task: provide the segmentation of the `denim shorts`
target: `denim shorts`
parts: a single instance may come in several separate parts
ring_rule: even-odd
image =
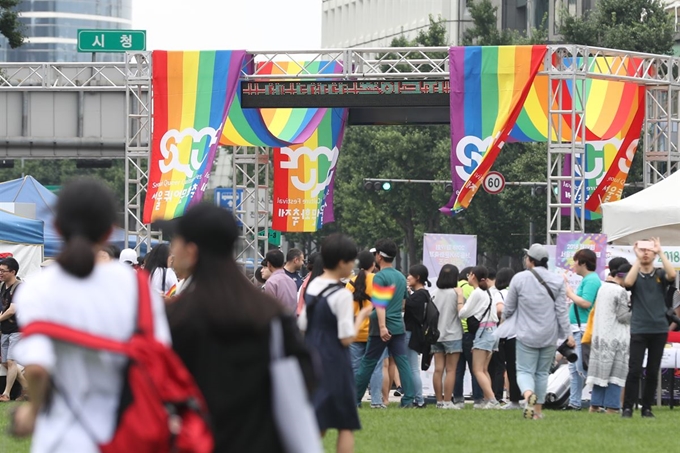
[[[448,341],[438,342],[432,345],[430,351],[432,353],[443,353],[448,354],[461,353],[463,350],[463,343],[462,339],[458,340],[454,340]]]
[[[498,351],[499,340],[495,337],[494,333],[498,327],[494,326],[494,327],[479,328],[475,336],[473,344],[473,349],[485,350],[491,352]]]

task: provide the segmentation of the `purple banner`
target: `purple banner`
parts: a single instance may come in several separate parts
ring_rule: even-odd
[[[425,234],[423,244],[423,264],[428,268],[430,281],[434,283],[437,279],[442,267],[446,264],[453,264],[460,270],[469,266],[475,266],[477,261],[477,237],[473,235],[428,234]]]
[[[576,252],[581,249],[589,249],[594,251],[597,257],[597,271],[599,276],[601,270],[605,269],[607,262],[607,236],[603,234],[560,233],[557,237],[556,246],[556,267],[570,271],[574,271],[574,262],[573,257]]]

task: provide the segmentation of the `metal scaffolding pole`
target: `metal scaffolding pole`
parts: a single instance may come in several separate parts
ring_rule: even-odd
[[[151,243],[151,234],[150,227],[142,222],[143,206],[147,190],[150,149],[150,141],[152,129],[152,92],[151,88],[152,66],[150,52],[126,53],[125,69],[126,77],[126,110],[127,114],[125,150],[125,214],[124,223],[126,248],[131,246],[131,236],[136,237],[135,250],[140,251],[142,244],[146,244],[146,251],[150,251]]]
[[[644,145],[643,158],[644,165],[643,174],[644,186],[648,187],[663,179],[679,169],[680,153],[678,148],[680,129],[680,87],[673,83],[667,85],[653,86],[648,87],[646,100],[647,104],[646,118],[643,130],[643,141]]]
[[[233,212],[242,228],[242,233],[236,249],[236,261],[244,267],[248,277],[253,277],[252,273],[267,252],[268,244],[270,209],[270,194],[269,190],[270,172],[269,147],[251,147],[239,146],[232,148],[234,208]]]
[[[583,69],[583,60],[569,46],[552,48],[546,55],[545,67],[548,75],[548,145],[547,184],[550,189],[546,191],[547,203],[546,215],[547,227],[546,244],[554,243],[556,234],[567,232],[584,232],[585,201],[585,150],[586,128],[585,117],[586,73]],[[565,217],[569,218],[566,226],[565,223]],[[571,96],[571,106],[567,101]]]

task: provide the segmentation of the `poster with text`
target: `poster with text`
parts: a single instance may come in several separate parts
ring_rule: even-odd
[[[596,254],[597,260],[597,264],[596,273],[602,278],[602,270],[606,269],[607,257],[607,236],[603,234],[562,233],[561,233],[557,235],[556,248],[556,269],[565,272],[571,286],[576,289],[581,279],[575,272],[573,256],[578,250],[585,249],[590,249]]]
[[[475,266],[477,261],[477,237],[473,235],[431,234],[425,234],[423,244],[423,263],[427,268],[429,272],[429,279],[434,285],[442,267],[446,264],[452,264],[456,266],[459,271],[468,266]]]

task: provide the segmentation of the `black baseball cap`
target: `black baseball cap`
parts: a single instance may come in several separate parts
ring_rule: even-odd
[[[208,203],[200,203],[188,209],[183,216],[174,219],[154,222],[154,226],[158,226],[166,235],[182,237],[185,241],[194,243],[202,250],[208,251],[220,255],[230,255],[233,251],[235,242],[239,235],[239,229],[233,214],[226,210]]]

